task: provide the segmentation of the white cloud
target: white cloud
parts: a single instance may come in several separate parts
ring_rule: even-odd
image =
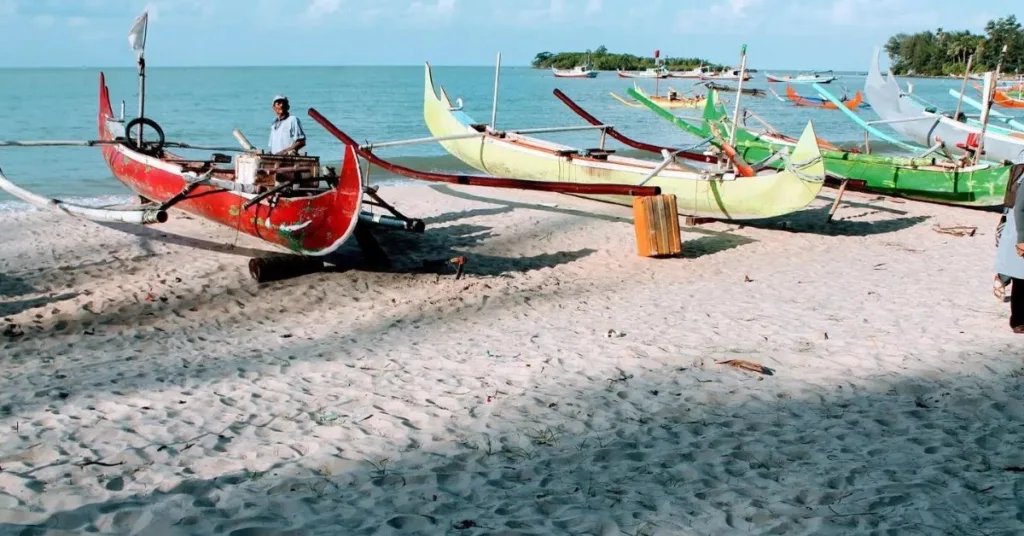
[[[420,0],[416,0],[411,3],[406,13],[418,20],[439,21],[446,21],[451,19],[455,15],[457,4],[457,0],[437,0],[432,4],[426,3]]]
[[[17,10],[17,4],[16,0],[0,0],[0,16],[11,16],[16,14]]]
[[[603,8],[602,0],[588,0],[588,1],[584,10],[584,15],[593,15],[601,12]]]
[[[75,27],[79,27],[87,25],[90,19],[83,17],[69,17],[67,21],[68,26]]]
[[[312,1],[305,11],[307,17],[314,20],[338,11],[341,5],[341,0],[312,0]]]
[[[676,31],[682,33],[694,33],[703,35],[720,33],[726,30],[742,27],[747,30],[754,26],[760,25],[761,18],[754,12],[764,4],[764,0],[722,0],[709,6],[686,8],[676,14]],[[707,23],[714,20],[714,24]]]
[[[748,15],[748,11],[759,6],[763,3],[763,0],[726,0],[722,6],[718,6],[718,9],[725,11],[736,17],[743,18]]]

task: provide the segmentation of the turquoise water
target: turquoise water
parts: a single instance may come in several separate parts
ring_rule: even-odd
[[[160,123],[169,140],[205,145],[238,146],[230,132],[239,127],[256,146],[265,146],[273,116],[270,99],[277,93],[286,93],[308,136],[307,150],[328,162],[340,159],[340,145],[305,113],[313,106],[355,139],[374,142],[429,136],[422,119],[424,68],[420,67],[150,68],[147,73],[146,115]],[[585,123],[551,94],[557,86],[598,118],[634,138],[658,144],[684,146],[697,141],[646,110],[626,107],[609,97],[611,90],[623,96],[633,82],[604,71],[595,79],[555,79],[549,71],[518,67],[502,68],[497,119],[498,129],[581,125]],[[95,139],[100,69],[0,70],[0,140]],[[11,180],[38,193],[67,199],[121,196],[131,193],[111,176],[97,148],[0,148],[0,167]],[[788,134],[798,136],[807,120],[813,120],[818,135],[835,143],[863,141],[863,133],[840,112],[802,108],[780,102],[769,91],[766,98],[743,96],[743,104]],[[490,121],[495,70],[484,67],[433,67],[435,83],[444,85],[451,98],[463,97],[464,110],[480,122]],[[467,170],[436,143],[379,150],[379,155],[422,170]],[[129,119],[137,114],[138,78],[134,68],[105,69],[115,113],[124,99]],[[914,79],[915,95],[949,108],[956,106],[946,89],[960,86],[956,80]],[[585,147],[597,146],[597,133],[592,131],[544,135],[548,139]],[[864,76],[846,75],[826,87],[840,95],[844,84],[852,94],[863,86]],[[692,88],[693,80],[660,80],[661,94],[669,84],[684,93]],[[0,205],[8,210],[24,207],[0,191]],[[767,89],[762,73],[745,86]],[[655,81],[640,80],[641,87],[652,93]],[[814,96],[813,88],[796,86],[801,95]],[[873,111],[859,110],[861,117],[877,119]],[[676,110],[677,115],[696,115],[700,111]],[[774,85],[781,94],[786,86]],[[373,178],[384,176],[376,169]]]

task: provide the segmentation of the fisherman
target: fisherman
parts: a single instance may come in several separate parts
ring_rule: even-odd
[[[290,108],[288,98],[283,95],[276,95],[273,101],[272,106],[277,118],[272,124],[269,141],[270,151],[274,155],[298,154],[299,149],[303,148],[306,143],[305,135],[298,118],[289,114]]]

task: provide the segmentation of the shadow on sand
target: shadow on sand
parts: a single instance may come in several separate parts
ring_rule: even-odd
[[[512,406],[531,413],[532,428],[523,428],[514,411],[490,414],[484,427],[470,407],[451,408],[453,423],[465,433],[461,438],[439,436],[427,446],[404,449],[386,463],[385,454],[355,457],[344,443],[323,442],[314,462],[302,457],[253,471],[227,473],[214,478],[194,478],[178,458],[191,447],[234,459],[244,455],[244,439],[284,418],[318,430],[311,414],[283,417],[254,416],[173,444],[136,444],[119,463],[74,467],[68,458],[45,466],[63,466],[80,481],[109,490],[108,500],[63,509],[41,520],[24,501],[10,496],[6,512],[25,511],[21,521],[0,522],[0,533],[33,536],[58,531],[155,534],[309,535],[324,534],[640,534],[980,534],[1006,536],[1017,534],[1024,521],[1016,448],[1024,433],[1003,401],[1019,388],[1020,380],[1008,369],[983,380],[975,376],[857,380],[824,395],[788,396],[803,391],[800,381],[721,368],[674,367],[623,370],[620,377],[594,377],[563,388],[546,383]],[[373,422],[400,429],[411,424],[403,416],[376,409],[370,423],[349,419],[319,425],[370,435]],[[146,490],[147,459],[175,470],[179,482],[160,491]],[[40,467],[6,472],[32,490],[46,486],[34,476]],[[703,391],[720,391],[733,381],[741,392],[722,398]]]

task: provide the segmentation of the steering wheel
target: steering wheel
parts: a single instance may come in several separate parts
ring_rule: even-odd
[[[125,127],[125,142],[128,147],[138,152],[146,154],[159,154],[165,145],[165,135],[161,127],[152,119],[145,117],[139,117],[128,122]],[[133,129],[139,125],[145,125],[157,133],[158,140],[154,141],[144,140],[141,145],[137,139],[133,138]]]

